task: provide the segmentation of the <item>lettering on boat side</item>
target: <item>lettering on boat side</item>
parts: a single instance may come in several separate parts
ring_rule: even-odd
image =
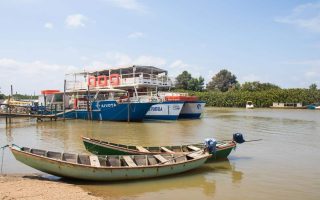
[[[158,107],[152,106],[150,109],[150,111],[162,111],[162,107]]]
[[[100,103],[99,105],[98,103],[98,108],[113,108],[117,106],[115,103],[107,103],[109,104]]]
[[[180,108],[180,106],[178,105],[173,105],[173,110],[179,110]]]
[[[201,108],[201,104],[197,104],[197,108],[200,109]]]

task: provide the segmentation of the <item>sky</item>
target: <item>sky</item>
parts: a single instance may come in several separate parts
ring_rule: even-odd
[[[11,84],[15,92],[26,94],[39,94],[42,89],[63,89],[63,81],[66,73],[129,65],[152,65],[168,70],[169,76],[174,77],[186,69],[194,77],[204,76],[206,83],[217,73],[222,69],[227,69],[237,76],[237,80],[241,83],[248,81],[270,82],[285,88],[308,88],[312,83],[316,83],[320,88],[320,1],[303,1],[291,0],[273,1],[245,0],[241,1],[233,0],[220,1],[210,0],[49,0],[0,0],[0,92],[9,94]]]

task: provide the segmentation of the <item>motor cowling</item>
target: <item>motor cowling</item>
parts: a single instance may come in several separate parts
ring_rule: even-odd
[[[247,141],[244,140],[244,139],[242,134],[240,133],[234,133],[233,136],[233,141],[234,141],[239,144],[241,144]]]
[[[213,138],[208,138],[206,139],[205,140],[205,145],[209,153],[214,154],[215,154],[216,150],[217,141]]]

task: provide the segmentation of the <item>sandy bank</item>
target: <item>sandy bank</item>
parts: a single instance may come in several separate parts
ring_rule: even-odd
[[[74,199],[81,200],[96,200],[101,198],[92,196],[87,192],[82,189],[78,186],[73,184],[46,179],[38,175],[0,175],[0,200],[4,199],[8,200],[17,199],[50,199],[56,200],[66,199],[70,200]]]

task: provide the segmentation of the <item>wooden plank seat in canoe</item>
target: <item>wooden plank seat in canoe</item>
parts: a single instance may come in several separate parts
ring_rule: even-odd
[[[161,162],[167,162],[168,160],[162,156],[160,155],[154,155],[155,158]]]
[[[141,152],[151,152],[145,148],[141,146],[136,146],[137,150]]]
[[[92,155],[89,157],[91,166],[98,167],[100,167],[101,166],[99,160],[97,156]]]
[[[172,151],[165,147],[160,147],[161,149],[162,150],[168,153],[173,154],[176,152]]]
[[[188,148],[194,151],[199,151],[201,149],[195,146],[189,145]]]
[[[136,167],[137,165],[136,164],[130,156],[123,156],[123,158],[126,163],[129,167]]]

